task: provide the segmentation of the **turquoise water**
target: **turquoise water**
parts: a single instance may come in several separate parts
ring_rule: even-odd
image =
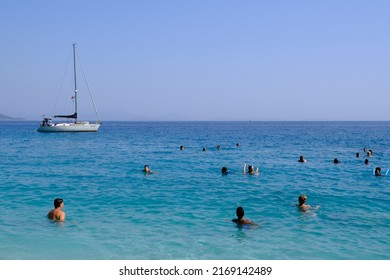
[[[98,133],[36,133],[38,122],[0,122],[0,259],[226,259],[390,259],[390,176],[374,177],[371,170],[378,165],[385,171],[390,167],[390,122],[105,122]],[[46,215],[56,197],[64,198],[67,220],[63,223],[48,222]],[[231,222],[237,206],[244,206],[246,217],[260,224],[258,228],[238,227]],[[300,213],[294,206],[300,193],[307,193],[308,204],[321,206],[319,211]],[[243,162],[260,167],[260,176],[242,174]],[[364,165],[364,146],[373,150],[369,165]],[[142,171],[144,163],[158,173],[145,175]],[[232,173],[222,177],[220,168],[226,165]],[[301,154],[309,161],[304,164],[296,162]],[[342,162],[337,165],[331,163],[336,156]],[[361,152],[360,158],[356,158],[355,152]],[[182,151],[178,148],[182,145],[186,148]],[[204,145],[208,150],[201,152]]]

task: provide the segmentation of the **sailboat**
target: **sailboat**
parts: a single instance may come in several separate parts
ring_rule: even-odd
[[[77,45],[73,44],[73,57],[74,91],[74,95],[72,98],[74,101],[74,107],[75,113],[68,115],[55,115],[51,118],[44,117],[37,131],[40,132],[97,132],[100,126],[100,121],[98,120],[94,123],[90,123],[87,121],[78,121],[78,106],[77,99],[78,93],[77,89],[76,62],[76,46]],[[68,119],[68,122],[52,122],[56,118],[63,118]],[[97,112],[96,107],[94,102],[92,102],[95,110],[97,116]]]

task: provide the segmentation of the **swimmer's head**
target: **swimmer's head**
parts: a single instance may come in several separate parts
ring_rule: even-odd
[[[254,166],[250,165],[248,167],[248,171],[249,173],[253,173],[254,171]]]
[[[299,202],[300,207],[302,205],[306,202],[307,198],[308,197],[304,194],[300,195],[302,196],[299,196],[298,200]]]
[[[144,170],[145,172],[149,172],[150,170],[149,166],[148,165],[144,165]]]
[[[226,167],[222,167],[222,168],[221,172],[222,170],[222,174],[228,174],[228,168]]]
[[[236,216],[237,214],[238,219],[242,219],[244,216],[244,209],[240,206],[241,207],[237,207],[236,212]]]
[[[56,198],[54,201],[54,207],[56,208],[60,207],[63,202],[63,199],[61,198]]]

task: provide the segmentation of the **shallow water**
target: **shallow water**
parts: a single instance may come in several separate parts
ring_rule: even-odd
[[[380,165],[385,172],[390,166],[390,122],[105,122],[98,133],[36,133],[38,122],[0,122],[0,259],[257,259],[390,259],[390,176],[374,177],[371,169]],[[64,198],[67,220],[63,223],[50,222],[45,218],[56,196]],[[260,227],[237,227],[232,221],[237,206],[244,206],[247,218],[259,223]],[[294,205],[302,192],[308,195],[308,204],[321,206],[317,211],[299,212]],[[244,162],[260,167],[260,175],[246,175],[241,172]],[[364,165],[364,146],[374,151],[369,165]],[[145,175],[141,170],[145,164],[158,173]],[[221,166],[228,166],[230,175],[221,176]],[[301,154],[309,161],[304,164],[296,162]],[[342,162],[337,165],[331,163],[336,156]],[[360,158],[356,158],[355,152],[360,152]],[[181,152],[180,145],[186,146]],[[202,153],[203,146],[208,149]]]

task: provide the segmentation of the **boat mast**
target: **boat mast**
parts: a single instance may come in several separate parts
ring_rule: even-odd
[[[75,109],[75,113],[76,119],[75,117],[75,122],[77,122],[77,89],[76,72],[76,52],[75,54],[76,45],[77,44],[73,43],[73,54],[74,70],[74,95]]]

